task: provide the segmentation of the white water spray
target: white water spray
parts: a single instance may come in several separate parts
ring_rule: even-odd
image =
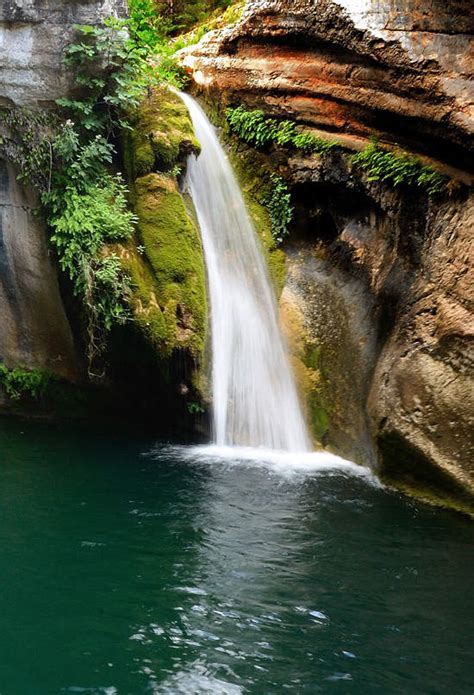
[[[201,108],[189,95],[181,94],[189,110],[202,151],[199,157],[190,156],[186,182],[195,207],[201,231],[209,283],[212,337],[212,381],[215,439],[217,445],[257,447],[290,451],[309,451],[310,445],[295,385],[278,322],[277,308],[264,260],[239,187],[227,157],[219,142],[216,132]]]

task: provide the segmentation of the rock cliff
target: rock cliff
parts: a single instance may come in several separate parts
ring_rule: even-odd
[[[183,63],[191,70],[196,83],[222,94],[227,101],[237,99],[264,107],[269,113],[297,118],[300,122],[334,132],[363,137],[374,134],[429,154],[436,154],[457,166],[468,162],[473,150],[474,116],[472,37],[474,22],[471,3],[467,0],[448,3],[441,10],[436,0],[413,0],[407,3],[366,1],[362,2],[319,0],[261,0],[248,3],[241,22],[223,31],[212,33],[197,46],[192,48]]]
[[[274,148],[266,154],[267,162],[289,182],[296,210],[291,240],[286,246],[288,277],[282,300],[297,305],[307,338],[316,342],[319,373],[317,406],[319,435],[323,442],[345,454],[375,460],[386,480],[459,506],[472,504],[474,492],[473,394],[474,336],[472,263],[474,111],[473,8],[468,0],[416,0],[387,2],[339,0],[258,0],[247,3],[242,19],[233,26],[211,34],[183,53],[182,60],[200,91],[223,107],[242,103],[249,109],[260,108],[269,116],[294,120],[317,135],[338,140],[340,149],[323,156],[286,153]],[[443,194],[431,197],[419,190],[375,181],[353,165],[350,152],[362,149],[371,135],[389,146],[400,145],[455,179]]]
[[[76,371],[76,362],[71,331],[65,313],[60,296],[54,265],[49,256],[46,237],[40,221],[34,213],[37,208],[37,201],[34,195],[23,188],[16,180],[12,165],[0,160],[0,312],[2,329],[0,335],[0,359],[9,367],[22,366],[32,368],[48,368],[67,378],[74,378]]]
[[[46,368],[67,379],[76,379],[80,361],[74,346],[73,337],[60,294],[56,269],[48,248],[46,231],[42,222],[37,198],[31,189],[17,180],[18,171],[0,155],[0,312],[2,327],[0,334],[0,360],[9,367]],[[0,108],[17,106],[36,110],[51,107],[55,99],[66,94],[70,88],[71,78],[62,63],[64,47],[72,40],[75,23],[99,23],[106,15],[123,12],[123,3],[118,0],[77,1],[57,0],[5,0],[0,8]]]
[[[102,22],[103,18],[112,15],[119,16],[125,12],[126,0],[4,0],[0,8],[0,105],[49,106],[55,99],[65,95],[70,87],[70,75],[62,62],[64,49],[71,41],[74,35],[73,24],[96,24]]]

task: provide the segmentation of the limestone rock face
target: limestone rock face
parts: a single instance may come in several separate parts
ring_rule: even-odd
[[[73,24],[97,24],[106,16],[122,14],[125,10],[125,0],[3,0],[0,7],[0,105],[42,106],[47,105],[67,93],[70,83],[70,77],[62,62],[64,49],[71,41],[74,35]]]
[[[385,480],[437,497],[474,508],[474,293],[473,260],[474,194],[465,186],[449,196],[431,199],[414,190],[391,188],[355,170],[347,154],[333,153],[326,159],[293,156],[288,160],[286,176],[292,184],[296,211],[295,239],[288,248],[290,272],[287,285],[298,288],[306,327],[319,346],[327,385],[322,395],[330,416],[326,442],[345,455],[377,461]],[[330,294],[339,293],[339,303],[321,294],[325,282],[320,272],[309,277],[306,270],[311,247],[318,264],[323,253],[325,273],[331,272]],[[361,439],[364,430],[355,426],[364,413],[368,416],[373,448]],[[342,331],[344,327],[352,342],[350,349]],[[357,324],[347,330],[348,317]],[[348,376],[351,386],[343,388]],[[297,278],[306,277],[306,286]]]
[[[339,133],[350,133],[365,138],[372,133],[451,162],[457,166],[467,161],[474,148],[474,92],[473,88],[474,60],[472,49],[474,15],[471,0],[389,0],[255,0],[247,4],[242,20],[226,30],[209,34],[196,46],[190,47],[182,58],[197,83],[209,90],[222,93],[227,102],[240,101],[262,107],[271,114],[295,118],[308,125]]]
[[[16,180],[14,169],[0,159],[0,314],[1,320],[0,343],[0,361],[11,368],[19,365],[32,368],[47,368],[68,379],[75,378],[76,366],[72,336],[60,296],[55,269],[49,255],[45,232],[39,219],[33,215],[38,203],[33,196],[28,194]]]
[[[472,491],[474,487],[474,281],[472,269],[473,254],[474,198],[472,194],[460,209],[445,205],[434,211],[428,225],[428,236],[422,245],[418,268],[389,338],[380,355],[371,386],[369,405],[390,478],[397,478],[397,464],[391,452],[398,439],[409,445],[408,452],[422,452],[428,461]],[[404,474],[409,476],[409,461],[405,463]]]

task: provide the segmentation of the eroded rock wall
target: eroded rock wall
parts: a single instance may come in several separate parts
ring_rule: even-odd
[[[388,0],[384,2],[344,0],[257,0],[248,3],[241,22],[223,31],[211,33],[196,46],[189,49],[183,60],[197,83],[207,90],[221,95],[226,102],[240,101],[263,108],[271,114],[295,118],[308,125],[334,132],[364,138],[374,133],[388,141],[404,144],[415,150],[438,156],[456,166],[468,165],[474,149],[474,96],[472,86],[474,67],[472,44],[474,29],[473,9],[470,0],[452,0],[442,4],[434,0]]]
[[[37,200],[18,183],[13,166],[0,159],[0,314],[1,320],[0,343],[0,361],[11,368],[19,365],[30,368],[47,368],[66,378],[74,378],[76,374],[76,362],[71,331],[65,313],[60,296],[55,268],[49,253],[45,231],[39,218],[35,215]]]
[[[352,456],[359,453],[364,412],[367,416],[374,449],[367,445],[364,455],[370,460],[373,451],[385,479],[429,496],[471,506],[474,492],[474,297],[473,257],[474,195],[467,187],[460,187],[457,192],[432,198],[415,190],[392,188],[355,169],[347,153],[333,153],[325,159],[292,156],[287,163],[286,178],[293,183],[293,197],[297,205],[296,238],[289,247],[289,286],[303,273],[308,261],[294,257],[294,246],[313,250],[313,256],[324,254],[325,267],[333,267],[330,288],[342,298],[339,306],[332,301],[330,319],[326,319],[328,299],[321,295],[321,278],[314,276],[300,297],[308,328],[320,347],[326,388],[322,394],[329,415],[328,444]],[[343,336],[348,319],[357,323],[344,333],[352,336],[351,344]],[[343,274],[347,296],[337,291]],[[348,378],[351,386],[344,388]]]
[[[107,16],[114,15],[118,16],[125,12],[125,0],[4,0],[0,7],[0,105],[16,105],[33,107],[49,105],[56,99],[67,94],[71,84],[71,78],[62,61],[65,47],[71,42],[74,36],[73,24],[97,24]]]

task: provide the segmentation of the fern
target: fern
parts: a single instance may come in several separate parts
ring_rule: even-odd
[[[388,182],[396,186],[406,185],[422,188],[431,196],[443,190],[448,180],[445,176],[428,166],[421,164],[420,160],[413,155],[400,151],[388,151],[380,148],[377,140],[373,139],[364,150],[351,157],[354,163],[367,171],[369,181],[381,181]]]
[[[264,147],[270,144],[274,144],[284,147],[292,147],[315,153],[325,153],[338,145],[337,141],[328,141],[308,133],[301,132],[294,121],[287,120],[281,121],[271,118],[266,118],[262,110],[247,111],[242,105],[238,107],[227,109],[226,115],[231,129],[241,140],[255,147]]]
[[[291,202],[291,194],[283,178],[273,173],[270,178],[271,187],[263,201],[267,208],[270,217],[272,237],[277,245],[282,243],[289,233],[289,227],[294,215],[294,209]]]

